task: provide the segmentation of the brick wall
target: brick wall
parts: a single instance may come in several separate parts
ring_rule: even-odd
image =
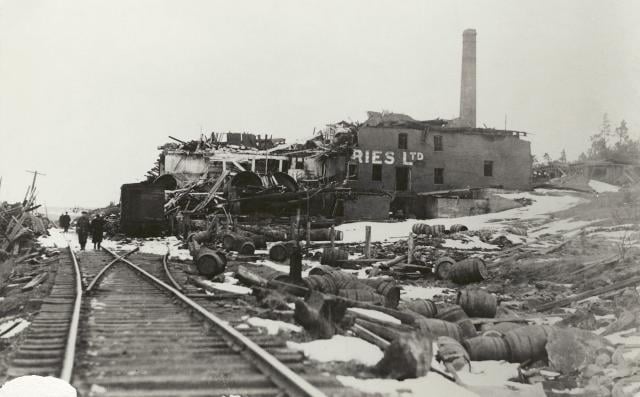
[[[358,133],[358,148],[351,160],[358,164],[358,179],[351,184],[358,189],[380,189],[393,191],[396,187],[396,167],[407,167],[410,171],[410,191],[421,192],[471,187],[502,186],[507,189],[530,189],[531,161],[530,143],[514,136],[495,135],[449,131],[442,131],[425,133],[416,129],[362,127]],[[373,162],[382,166],[382,181],[372,181]],[[434,184],[434,168],[444,168],[444,184]],[[493,161],[493,176],[484,176],[484,161]],[[407,134],[407,149],[403,150],[398,148],[399,134]],[[434,135],[442,136],[442,151],[434,151]]]

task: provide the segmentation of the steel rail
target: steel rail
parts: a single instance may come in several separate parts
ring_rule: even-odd
[[[168,279],[175,289],[176,289],[181,292],[184,292],[184,288],[177,282],[171,273],[168,266],[169,250],[167,250],[167,253],[162,257],[163,266],[165,273]]]
[[[177,290],[123,257],[123,262],[158,286],[172,294],[217,327],[230,344],[249,354],[253,359],[253,363],[279,387],[283,389],[287,395],[294,397],[327,397],[324,393],[295,373],[272,355],[222,320]],[[106,248],[101,248],[113,256],[118,257],[116,253]]]
[[[75,277],[75,300],[67,338],[60,376],[60,378],[70,384],[73,371],[74,362],[80,315],[81,304],[83,292],[82,290],[81,275],[79,265],[71,246],[68,246],[69,252],[73,262]]]
[[[106,272],[110,268],[116,263],[120,261],[120,259],[125,258],[139,250],[139,246],[134,249],[126,253],[121,256],[117,256],[117,258],[113,260],[102,268],[96,276],[91,280],[90,284],[86,287],[85,293],[91,292]]]

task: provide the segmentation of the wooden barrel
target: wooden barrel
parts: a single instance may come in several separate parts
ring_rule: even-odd
[[[438,279],[449,280],[451,271],[456,263],[452,258],[448,257],[441,257],[435,262],[434,267],[434,273]]]
[[[329,266],[320,266],[310,270],[308,275],[319,275],[333,279],[338,289],[368,289],[373,290],[373,288],[365,284],[358,279],[356,275],[345,272],[338,269],[333,268]]]
[[[334,281],[331,277],[327,277],[318,275],[311,275],[304,279],[311,290],[312,290],[334,295],[338,293],[338,288]]]
[[[458,284],[467,284],[484,280],[488,277],[488,272],[485,264],[483,260],[479,258],[468,258],[455,264],[451,269],[449,277],[452,281]]]
[[[497,306],[497,300],[495,296],[483,290],[477,289],[466,289],[458,292],[456,303],[462,307],[462,308],[468,316],[473,317],[491,318],[495,317]]]
[[[522,363],[530,359],[534,361],[545,359],[547,355],[545,347],[550,329],[550,326],[534,325],[527,325],[504,333],[504,339],[508,346],[511,353],[509,361],[515,363]]]
[[[330,232],[331,228],[322,228],[318,229],[311,229],[309,233],[311,241],[330,241],[331,237]],[[340,230],[335,230],[334,240],[339,241],[343,239],[343,234]],[[306,240],[306,231],[302,237]]]
[[[220,253],[205,247],[201,247],[198,252],[194,260],[197,269],[200,274],[208,278],[211,278],[224,272],[226,267],[226,257]]]
[[[465,225],[461,224],[455,224],[451,226],[450,227],[450,233],[458,233],[460,232],[470,230]]]
[[[439,336],[436,341],[438,348],[438,354],[445,363],[451,363],[456,370],[460,370],[468,364],[469,364],[470,360],[469,354],[459,341],[451,337],[445,336]]]
[[[442,320],[438,319],[425,318],[423,319],[417,319],[415,322],[415,326],[422,330],[425,330],[431,333],[432,335],[437,337],[442,336],[447,336],[452,338],[458,341],[462,341],[462,332],[457,324]]]
[[[378,278],[376,279],[370,279],[358,280],[371,287],[378,293],[384,296],[386,301],[387,307],[396,308],[398,307],[400,300],[400,295],[401,291],[400,288],[393,279]]]
[[[431,300],[427,299],[414,299],[416,300],[407,301],[402,303],[402,308],[410,310],[428,318],[435,318],[437,314],[437,307],[435,303]]]
[[[257,234],[248,234],[247,237],[249,237],[253,242],[256,249],[266,249],[267,245],[267,243],[266,245],[267,240],[266,236]]]
[[[211,232],[207,230],[206,231],[202,231],[193,233],[188,236],[188,240],[193,240],[201,244],[210,240],[211,240],[212,236]]]
[[[493,329],[490,329],[486,330],[481,330],[481,335],[485,337],[490,337],[501,338],[505,335],[503,333],[497,330]]]
[[[321,264],[332,266],[337,266],[337,262],[340,260],[344,260],[348,259],[348,255],[349,255],[347,251],[339,248],[335,248],[325,247],[322,253]]]
[[[412,226],[412,232],[418,235],[430,235],[431,233],[431,226],[425,223],[417,223]]]
[[[274,261],[279,262],[283,262],[287,260],[290,256],[293,248],[298,244],[295,240],[290,241],[277,243],[272,246],[269,251],[269,258]]]
[[[245,240],[241,240],[237,239],[234,248],[239,254],[246,255],[253,255],[255,252],[255,244],[249,239]]]
[[[431,235],[436,236],[441,236],[445,234],[445,231],[446,229],[444,225],[438,224],[440,225],[432,225],[431,228]]]
[[[379,294],[372,290],[366,289],[340,289],[338,292],[338,296],[357,301],[362,302],[370,303],[376,305],[385,305],[385,300],[383,296]]]
[[[467,315],[460,306],[456,305],[452,305],[438,311],[436,318],[454,323],[458,325],[462,331],[462,335],[464,338],[468,338],[477,336],[477,332],[473,324]]]
[[[469,354],[470,359],[474,361],[497,360],[495,361],[505,360],[509,360],[511,355],[509,347],[503,338],[480,336],[467,339],[462,343]]]
[[[222,242],[224,249],[228,250],[232,250],[235,243],[236,237],[237,236],[233,233],[229,232],[222,235]]]

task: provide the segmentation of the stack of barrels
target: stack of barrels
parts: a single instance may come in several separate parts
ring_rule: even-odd
[[[236,251],[240,254],[245,255],[251,255],[255,254],[256,244],[252,238],[248,236],[242,235],[237,233],[227,232],[222,237],[222,242],[224,249],[232,251]]]
[[[326,266],[321,266],[310,270],[309,276],[304,279],[310,290],[317,291],[342,297],[351,300],[394,308],[396,308],[400,300],[400,288],[393,279],[383,278],[360,280],[354,275]]]

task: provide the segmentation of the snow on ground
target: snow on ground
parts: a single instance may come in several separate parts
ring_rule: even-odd
[[[640,359],[640,337],[640,328],[634,328],[636,329],[627,330],[615,333],[605,336],[607,340],[616,345],[624,345],[629,347],[625,348],[623,355],[626,359],[631,360],[635,360]]]
[[[434,287],[422,287],[407,285],[403,285],[401,293],[401,299],[407,301],[405,300],[424,299],[433,299],[437,295],[444,295],[452,293],[455,293],[455,291],[446,288]]]
[[[289,265],[275,262],[271,261],[267,259],[261,259],[251,263],[258,265],[269,267],[275,270],[285,273],[289,273],[290,269]],[[313,267],[318,267],[318,261],[314,262],[307,260],[302,260],[303,265],[307,265]],[[306,278],[309,274],[310,268],[306,268],[308,269],[302,271],[302,276]]]
[[[383,356],[383,352],[376,346],[359,338],[339,335],[335,335],[330,339],[320,340],[304,343],[287,342],[287,346],[293,350],[303,351],[305,356],[311,359],[322,362],[329,362],[334,361],[347,362],[353,360],[369,366],[375,365]]]
[[[500,247],[492,244],[488,244],[480,240],[479,236],[466,236],[462,235],[461,238],[463,239],[445,239],[442,247],[459,249],[463,250],[468,249],[482,249],[493,250],[500,249]]]
[[[498,195],[504,198],[512,199],[525,198],[534,202],[530,205],[501,212],[454,218],[441,218],[424,221],[413,219],[395,223],[383,222],[357,222],[340,225],[336,229],[343,232],[343,243],[364,242],[365,226],[372,226],[372,241],[380,241],[406,238],[415,223],[424,222],[431,224],[441,224],[448,228],[454,224],[465,224],[470,230],[489,229],[503,230],[508,226],[507,219],[527,220],[547,218],[546,214],[570,208],[584,201],[573,192],[569,193],[565,192],[561,193],[548,194],[538,189],[534,192],[506,193]]]
[[[225,282],[215,282],[208,280],[200,280],[204,283],[217,290],[231,293],[247,295],[252,293],[252,289],[250,288],[239,285],[237,285],[238,281],[237,279],[231,276],[225,276]]]
[[[165,255],[169,249],[169,255],[171,258],[175,258],[183,260],[188,260],[192,259],[191,255],[187,249],[177,248],[183,244],[177,237],[173,236],[168,236],[170,237],[142,239],[134,239],[128,243],[106,239],[101,243],[105,248],[126,251],[132,250],[138,246],[140,247],[140,252],[159,255]]]
[[[589,180],[588,184],[592,189],[598,193],[611,192],[615,192],[619,191],[620,187],[603,182],[602,182],[595,180]]]
[[[80,248],[77,239],[77,235],[70,231],[65,233],[63,229],[57,228],[48,229],[50,236],[41,236],[37,239],[40,244],[44,247],[51,248],[65,248],[71,243],[74,250]]]
[[[346,310],[358,313],[374,319],[383,321],[396,324],[401,324],[401,321],[394,317],[379,311],[352,307]]]
[[[17,335],[29,326],[30,322],[23,319],[19,318],[15,319],[0,324],[0,334],[2,334],[1,338],[5,339],[6,338],[10,338]],[[3,332],[7,332],[4,335]]]
[[[0,390],[0,397],[13,397],[36,396],[59,397],[76,397],[77,393],[76,389],[68,383],[58,378],[49,376],[45,377],[34,375],[29,375],[16,378],[4,384]]]
[[[344,386],[353,388],[364,392],[379,395],[405,397],[408,396],[426,396],[424,395],[439,396],[476,397],[479,395],[464,388],[436,373],[432,372],[426,376],[418,378],[401,381],[390,379],[360,379],[350,376],[337,376],[337,378]]]
[[[107,239],[103,240],[102,245],[106,248],[114,250],[129,251],[139,246],[140,252],[161,255],[165,255],[169,249],[171,258],[176,258],[184,260],[190,260],[191,256],[188,250],[178,248],[182,243],[179,239],[174,236],[168,236],[170,237],[142,239],[132,239],[129,243]],[[39,236],[38,241],[43,247],[49,247],[66,248],[69,244],[76,252],[80,247],[76,233],[72,231],[65,233],[61,228],[52,228],[48,230],[50,236]],[[86,246],[89,251],[93,247],[90,236]]]
[[[276,335],[279,331],[290,332],[301,332],[302,328],[299,326],[285,322],[276,320],[265,319],[257,317],[250,317],[245,321],[249,324],[256,327],[261,327],[266,328],[269,335]]]

